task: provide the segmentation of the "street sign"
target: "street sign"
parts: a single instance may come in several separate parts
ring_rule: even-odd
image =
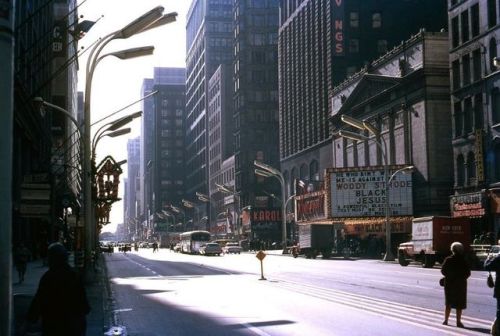
[[[261,261],[266,257],[266,253],[262,251],[258,251],[260,252],[257,252],[256,257]]]

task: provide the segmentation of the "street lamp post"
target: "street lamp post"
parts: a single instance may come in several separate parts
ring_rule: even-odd
[[[213,203],[209,195],[204,194],[200,192],[196,192],[196,195],[199,201],[209,204],[208,205],[208,218],[206,226],[207,231],[209,231],[211,226],[212,209],[216,210],[216,206]]]
[[[92,170],[91,163],[91,135],[90,133],[91,119],[91,86],[93,74],[96,66],[102,58],[99,54],[108,43],[116,39],[125,39],[149,29],[174,21],[177,13],[163,14],[164,7],[158,6],[134,20],[123,28],[107,35],[96,43],[89,54],[87,62],[85,75],[84,120],[84,160],[83,171],[84,181],[85,237],[85,243],[86,261],[87,266],[91,263],[90,256],[95,244],[93,240],[95,228],[95,224],[93,220],[92,193],[92,179],[90,175]],[[137,50],[130,54],[125,53],[119,54],[109,54],[123,59],[133,57],[142,56],[153,50],[149,49]]]
[[[237,241],[239,241],[240,235],[240,198],[239,193],[234,190],[228,188],[227,186],[216,183],[215,184],[215,185],[218,191],[229,194],[233,196],[233,204],[235,204],[236,224],[235,226],[236,228],[236,232],[235,237]],[[237,198],[237,203],[235,203],[235,202]]]
[[[277,169],[259,161],[255,160],[254,165],[260,169],[255,169],[255,174],[265,177],[274,177],[278,179],[281,185],[281,189],[282,195],[281,199],[282,203],[282,234],[283,254],[287,253],[287,239],[286,216],[286,204],[287,200],[285,200],[286,194],[286,189],[285,180],[283,174]]]
[[[413,169],[413,166],[404,167],[396,171],[389,178],[387,155],[387,145],[384,138],[380,135],[380,131],[368,122],[355,119],[346,115],[342,115],[341,120],[345,123],[358,129],[363,131],[367,131],[375,136],[374,141],[381,151],[383,159],[384,179],[385,205],[385,224],[386,246],[386,253],[383,259],[385,261],[394,261],[395,257],[392,251],[390,216],[390,193],[389,184],[396,175],[398,173],[407,170]],[[338,132],[339,136],[356,141],[366,141],[370,139],[367,136],[347,131],[342,130]],[[382,143],[375,138],[382,138]]]

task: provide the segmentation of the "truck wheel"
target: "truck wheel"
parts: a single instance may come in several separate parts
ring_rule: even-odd
[[[425,255],[423,259],[422,266],[425,268],[432,268],[434,265],[435,261],[433,256],[429,255]]]
[[[405,267],[409,265],[409,262],[405,257],[404,253],[400,253],[402,252],[398,253],[398,261],[401,266]]]
[[[322,251],[322,259],[329,259],[331,254],[328,250],[324,250],[326,251]]]

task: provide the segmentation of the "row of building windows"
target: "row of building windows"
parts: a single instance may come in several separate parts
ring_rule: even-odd
[[[483,124],[483,101],[482,94],[480,93],[472,97],[468,97],[462,101],[456,102],[453,107],[454,117],[454,121],[455,137],[457,137],[470,134],[475,129],[482,129],[484,125]]]
[[[480,35],[481,31],[481,24],[480,5],[486,5],[487,17],[486,15],[487,23],[487,29],[490,29],[497,25],[497,0],[487,0],[487,2],[481,1],[472,5],[470,8],[466,9],[456,16],[451,18],[451,40],[452,48],[456,48],[461,44],[467,43],[470,39]]]
[[[375,29],[383,28],[382,27],[382,14],[378,12],[376,12],[371,14],[371,27]],[[351,28],[359,28],[360,26],[360,17],[359,12],[350,12],[349,15],[349,24]]]

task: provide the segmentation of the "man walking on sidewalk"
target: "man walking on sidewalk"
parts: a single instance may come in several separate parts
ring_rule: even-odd
[[[18,272],[18,282],[23,284],[26,271],[28,261],[29,261],[31,254],[31,253],[23,243],[20,243],[14,254],[14,261],[16,268]]]
[[[85,291],[85,289],[79,277],[71,268],[68,263],[67,256],[67,252],[63,245],[59,243],[54,243],[49,246],[48,251],[48,258],[49,270],[44,274],[40,280],[37,292],[31,304],[28,315],[28,321],[35,322],[41,317],[43,334],[45,336],[81,336],[85,335],[86,329],[86,316],[89,312],[90,308]]]

